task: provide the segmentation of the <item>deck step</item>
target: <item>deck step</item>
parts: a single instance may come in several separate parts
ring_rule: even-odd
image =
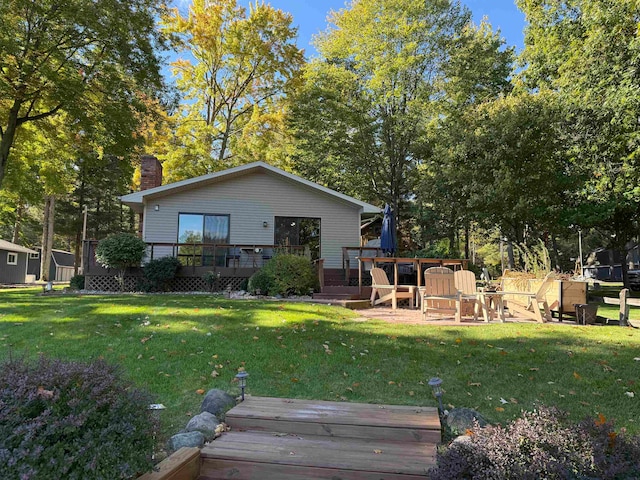
[[[225,421],[232,429],[201,449],[202,463],[199,480],[235,479],[235,480],[414,480],[428,478],[428,470],[435,465],[436,446],[440,439],[440,425],[437,409],[430,407],[399,406],[259,397],[247,397],[244,401],[226,413]]]
[[[309,480],[314,479],[337,480],[423,480],[428,477],[427,471],[435,464],[435,444],[396,442],[368,439],[341,438],[326,436],[283,434],[268,432],[236,432],[232,431],[203,448],[201,452],[202,463],[199,480],[233,479],[238,480]]]
[[[260,397],[247,397],[243,402],[226,413],[225,422],[234,430],[246,430],[276,432],[282,432],[305,435],[321,435],[409,442],[428,442],[435,443],[440,440],[440,425],[437,409],[433,407],[421,407],[369,404]]]
[[[361,299],[358,294],[342,293],[328,293],[324,292],[322,293],[314,293],[312,298],[315,300],[321,299],[328,300],[359,300]]]

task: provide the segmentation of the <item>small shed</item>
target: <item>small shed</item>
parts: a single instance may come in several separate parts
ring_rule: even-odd
[[[19,284],[26,283],[28,258],[31,255],[37,254],[37,252],[22,246],[0,239],[0,284]]]
[[[49,279],[58,282],[67,282],[74,276],[75,255],[71,252],[55,249],[51,251],[51,258],[49,270]],[[40,280],[42,247],[37,247],[35,254],[30,254],[28,261],[27,274],[34,276],[35,280]]]

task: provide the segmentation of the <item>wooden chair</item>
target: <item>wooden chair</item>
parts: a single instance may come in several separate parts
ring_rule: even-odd
[[[421,299],[422,319],[425,321],[430,312],[443,314],[453,315],[456,322],[461,322],[461,293],[456,289],[453,271],[445,267],[433,267],[425,270],[424,275],[424,287],[421,288]]]
[[[540,323],[552,320],[551,312],[546,298],[546,294],[553,284],[555,279],[554,272],[547,274],[542,283],[536,292],[503,291],[504,300],[509,311],[510,316],[514,316],[514,313],[535,320]],[[541,313],[541,307],[544,311],[544,318]]]
[[[461,315],[468,316],[473,315],[474,321],[478,321],[478,313],[481,307],[481,303],[477,293],[475,274],[469,270],[458,270],[454,272],[454,281],[456,289],[460,292],[461,298]]]
[[[372,307],[379,304],[391,302],[393,311],[397,309],[397,303],[398,299],[409,299],[410,308],[414,309],[414,300],[417,287],[412,285],[394,285],[390,284],[386,273],[383,269],[374,266],[370,271],[372,278],[372,291],[370,301]],[[376,300],[376,296],[380,297]]]

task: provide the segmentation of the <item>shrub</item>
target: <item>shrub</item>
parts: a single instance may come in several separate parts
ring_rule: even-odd
[[[177,258],[173,257],[163,257],[161,258],[152,260],[144,265],[144,289],[148,291],[165,291],[170,281],[174,279],[177,272],[181,264]]]
[[[146,253],[146,243],[135,235],[124,233],[118,233],[110,236],[100,241],[97,245],[95,255],[98,262],[106,268],[113,268],[119,271],[117,276],[120,286],[121,291],[124,290],[124,278],[127,268],[139,266]]]
[[[148,407],[151,400],[147,394],[133,388],[121,378],[119,369],[102,361],[96,361],[88,364],[40,358],[38,362],[28,363],[23,360],[9,360],[2,365],[0,371],[0,478],[24,480],[46,478],[83,479],[119,479],[128,478],[152,468],[153,431],[157,428]]]
[[[70,288],[74,290],[81,290],[85,288],[85,279],[84,275],[74,275],[70,280]]]
[[[259,291],[264,294],[271,295],[300,295],[307,294],[318,287],[318,280],[311,262],[306,258],[298,255],[286,254],[278,254],[271,259],[257,272],[249,279],[248,289],[253,292]]]
[[[541,407],[533,412],[524,412],[523,416],[504,428],[500,427],[475,428],[468,441],[452,443],[444,452],[438,454],[438,466],[429,473],[431,479],[472,479],[476,480],[503,479],[604,479],[631,479],[640,478],[640,437],[627,436],[624,432],[615,432],[612,424],[601,417],[597,420],[587,419],[577,425],[570,424],[568,414],[553,408]]]
[[[220,277],[220,272],[208,271],[203,275],[203,279],[207,285],[209,289],[209,291],[213,292],[219,285],[218,285]]]

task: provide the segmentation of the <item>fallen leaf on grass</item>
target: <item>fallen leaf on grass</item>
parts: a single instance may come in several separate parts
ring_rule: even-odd
[[[628,392],[625,392],[626,395],[631,398],[634,398],[635,395],[634,392],[626,391]]]
[[[202,395],[206,392],[205,391],[204,389],[200,389],[196,390],[196,393],[200,395]]]
[[[581,377],[578,373],[574,371],[573,374],[574,378],[578,380],[582,378]]]
[[[496,407],[495,410],[499,412],[504,412],[504,408],[502,407]]]
[[[218,375],[219,377],[219,372],[218,372],[215,370],[214,369],[211,373],[211,377],[216,378]]]

